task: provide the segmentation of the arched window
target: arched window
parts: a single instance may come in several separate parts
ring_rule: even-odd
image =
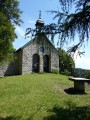
[[[32,64],[33,62],[32,67],[32,71],[38,73],[39,73],[39,69],[40,65],[39,55],[37,54],[33,54],[33,59]]]
[[[49,72],[49,56],[48,55],[44,55],[43,58],[43,68],[44,72]]]

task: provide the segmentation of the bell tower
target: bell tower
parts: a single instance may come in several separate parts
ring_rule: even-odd
[[[44,25],[44,22],[41,18],[41,11],[39,11],[39,19],[37,20],[35,26],[36,24],[36,28],[38,31],[42,31],[41,30]]]

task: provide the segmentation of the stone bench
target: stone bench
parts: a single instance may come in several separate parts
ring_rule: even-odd
[[[83,78],[73,77],[69,77],[69,81],[70,80],[74,82],[74,89],[77,91],[85,93],[85,82],[90,83],[90,79]]]

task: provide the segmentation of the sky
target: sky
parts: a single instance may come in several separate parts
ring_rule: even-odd
[[[27,1],[23,0],[19,0],[20,4],[19,7],[21,11],[23,11],[22,15],[21,13],[21,18],[23,22],[21,25],[22,26],[16,26],[16,30],[15,30],[18,37],[14,42],[13,44],[14,48],[18,49],[24,45],[29,41],[30,41],[30,37],[29,39],[25,39],[25,31],[28,27],[33,28],[35,28],[35,24],[39,17],[39,13],[40,9],[42,11],[41,16],[44,21],[45,25],[46,24],[57,22],[57,20],[53,20],[54,14],[47,13],[46,11],[53,10],[60,10],[59,0],[25,0]],[[90,51],[89,47],[90,43],[90,42],[86,43],[85,48],[84,49],[83,47],[81,51],[85,51],[85,54],[80,57],[76,55],[75,54],[74,61],[75,59],[75,64],[76,68],[90,69]],[[76,39],[78,39],[77,37]]]

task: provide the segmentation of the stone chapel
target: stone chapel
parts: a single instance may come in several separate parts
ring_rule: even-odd
[[[45,34],[41,34],[43,35],[38,35],[36,36],[26,44],[22,47],[17,50],[14,54],[16,58],[14,61],[9,63],[5,65],[5,64],[1,66],[0,67],[0,76],[19,75],[28,74],[29,74],[33,72],[38,73],[42,72],[46,72],[48,73],[53,71],[54,70],[58,70],[59,72],[59,59],[58,52],[57,50],[47,37]],[[42,27],[40,26],[44,25],[44,23],[42,19],[40,17],[36,22],[36,27]]]

